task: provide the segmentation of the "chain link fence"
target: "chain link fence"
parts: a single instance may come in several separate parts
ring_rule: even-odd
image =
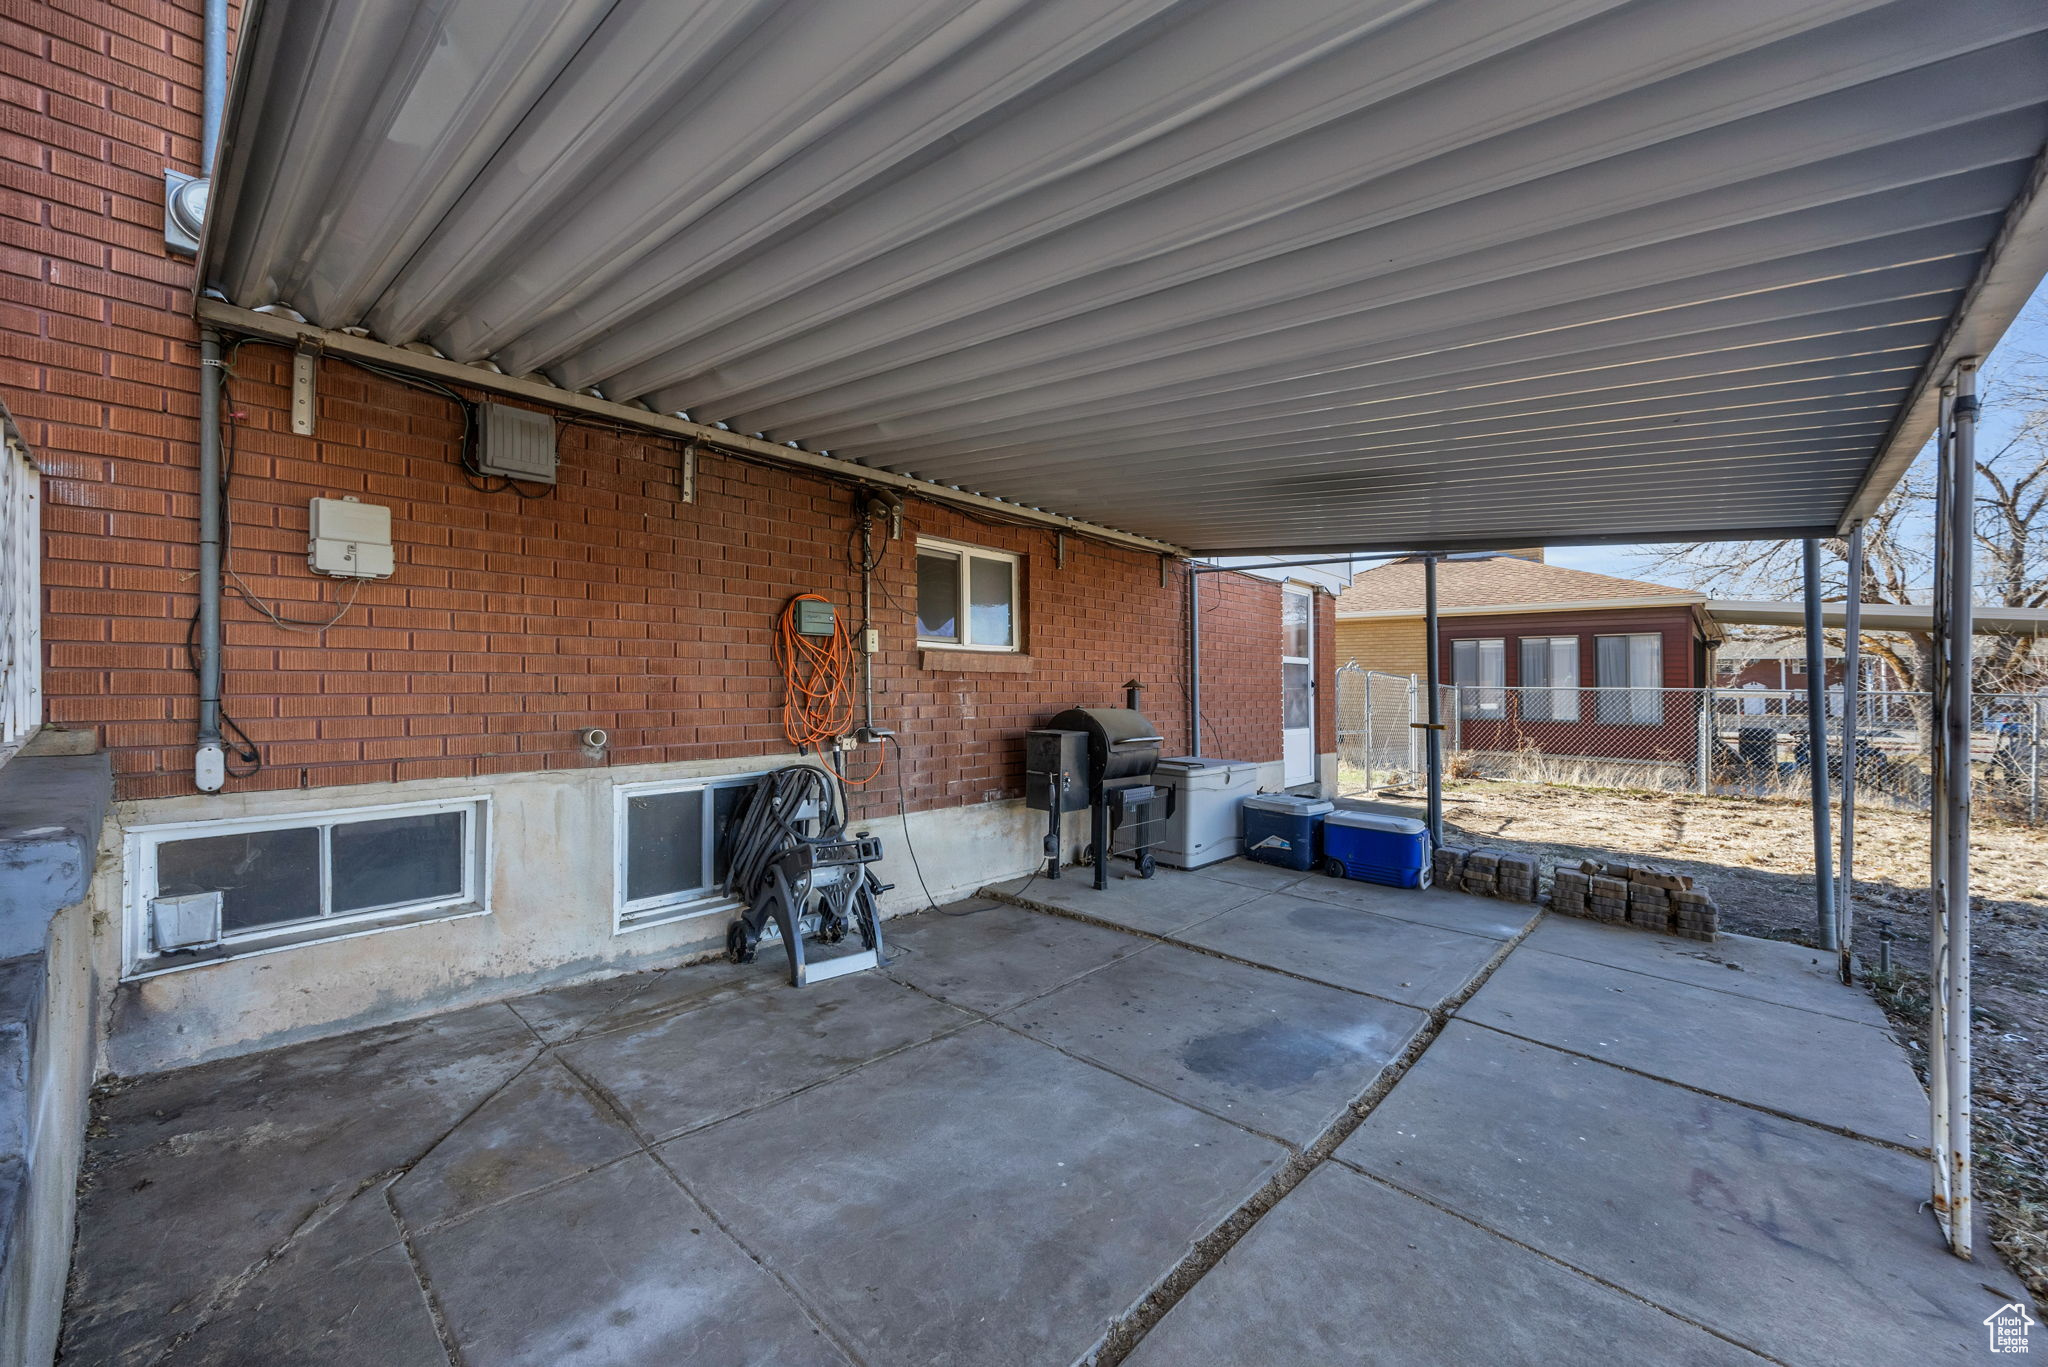
[[[1803,798],[1809,790],[1812,745],[1806,692],[1751,687],[1689,689],[1443,686],[1444,760],[1447,777],[1764,798]],[[1360,793],[1422,781],[1427,686],[1412,678],[1347,666],[1337,670],[1338,751],[1343,792]],[[2043,819],[2044,732],[2048,732],[2048,695],[1991,694],[1977,697],[1971,732],[1975,803],[2006,819],[2038,823]],[[1925,692],[1870,692],[1859,694],[1855,769],[1859,801],[1925,811],[1930,801],[1931,699]],[[1827,693],[1828,767],[1837,785],[1843,778],[1842,693]]]

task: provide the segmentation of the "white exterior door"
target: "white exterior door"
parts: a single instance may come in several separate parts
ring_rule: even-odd
[[[1282,708],[1284,784],[1291,787],[1316,781],[1316,752],[1314,732],[1315,694],[1312,591],[1285,584],[1282,595]]]

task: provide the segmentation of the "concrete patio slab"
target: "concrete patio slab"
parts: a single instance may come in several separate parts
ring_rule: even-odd
[[[613,1166],[499,1207],[417,1241],[421,1261],[466,1367],[737,1367],[743,1364],[844,1367],[847,1360],[781,1285],[733,1243],[649,1156],[639,1153]]]
[[[1536,904],[1512,902],[1439,889],[1400,889],[1354,880],[1322,877],[1302,880],[1291,888],[1288,894],[1379,915],[1502,940],[1521,935],[1543,912]]]
[[[684,1012],[738,997],[747,991],[787,987],[787,960],[779,945],[766,945],[752,964],[735,965],[721,955],[704,962],[682,965],[659,972],[648,986],[594,1017],[576,1031],[576,1035],[587,1036],[633,1029]]]
[[[998,902],[975,900],[887,922],[888,975],[945,1001],[975,1012],[995,1013],[1037,996],[1117,959],[1147,949],[1153,942],[1116,931]]]
[[[544,1056],[464,1120],[396,1183],[392,1194],[408,1224],[416,1230],[429,1228],[477,1209],[600,1166],[640,1147],[637,1138],[558,1060]]]
[[[1334,1362],[1369,1367],[1566,1367],[1622,1360],[1686,1367],[1758,1367],[1760,1358],[1423,1202],[1334,1164],[1318,1169],[1274,1208],[1144,1339],[1125,1367],[1326,1367]]]
[[[580,1076],[599,1088],[644,1135],[659,1139],[755,1107],[967,1022],[970,1016],[876,974],[865,973],[802,989],[763,989],[626,1029],[573,1041],[558,1054]]]
[[[1003,1020],[1036,1037],[1219,1115],[1301,1147],[1316,1137],[1401,1054],[1428,1022],[1425,1013],[1163,944],[1115,963],[1009,1013]]]
[[[1206,878],[1221,880],[1267,892],[1281,891],[1315,875],[1240,857],[1211,864],[1190,872]]]
[[[397,1234],[378,1187],[372,1202],[360,1198],[376,1179],[414,1160],[535,1057],[539,1047],[527,1026],[504,1006],[493,1005],[170,1073],[101,1096],[101,1125],[89,1140],[63,1352],[71,1361],[116,1367],[152,1362],[172,1339],[191,1330],[267,1260],[310,1234],[328,1267],[386,1245]],[[362,1242],[336,1242],[344,1233]]]
[[[1726,934],[1707,944],[1573,917],[1552,915],[1530,934],[1529,948],[1649,974],[1883,1027],[1889,1022],[1878,1002],[1864,989],[1840,983],[1832,955],[1786,942]]]
[[[1338,1158],[1786,1363],[1830,1367],[1845,1363],[1961,1363],[1983,1352],[1982,1318],[2008,1299],[1984,1285],[2012,1280],[1992,1263],[1966,1263],[1949,1256],[1924,1205],[1928,1178],[1925,1161],[1453,1020],[1373,1115],[1338,1151]]]
[[[1524,945],[1458,1012],[1458,1017],[1725,1097],[1867,1137],[1914,1148],[1927,1144],[1930,1112],[1909,1064],[1889,1032],[1845,1019],[1594,963],[1547,954]]]
[[[895,1365],[971,1363],[983,1367],[1074,1362],[1212,1226],[1269,1178],[1288,1153],[1279,1146],[990,1023],[890,1057],[779,1104],[671,1141],[659,1150],[687,1187],[870,1361]]]
[[[445,1367],[447,1360],[424,1292],[403,1247],[390,1246],[351,1265],[346,1271],[347,1295],[336,1296],[332,1285],[320,1279],[299,1279],[280,1286],[268,1284],[249,1306],[203,1323],[191,1337],[173,1349],[167,1361],[179,1367],[248,1367],[252,1364],[290,1364],[294,1367]]]
[[[558,1043],[587,1028],[659,982],[666,970],[651,970],[528,995],[506,1003],[547,1043]]]
[[[1289,894],[1272,894],[1229,911],[1176,936],[1182,942],[1324,982],[1430,1011],[1461,992],[1504,948],[1499,940],[1380,916]]]
[[[1262,887],[1234,879],[1162,868],[1150,881],[1133,877],[1113,880],[1107,889],[1096,891],[1085,870],[1071,871],[1060,879],[1021,879],[993,886],[990,891],[1023,904],[1082,915],[1153,935],[1168,936],[1262,895]],[[1262,866],[1246,865],[1247,870],[1260,870]]]

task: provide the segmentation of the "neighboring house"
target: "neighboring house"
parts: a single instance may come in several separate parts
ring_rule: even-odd
[[[1701,688],[1711,677],[1711,654],[1721,635],[1703,610],[1704,594],[1546,564],[1537,551],[1448,558],[1438,566],[1439,645],[1443,683],[1456,686],[1452,708],[1459,749],[1638,759],[1676,758],[1696,747],[1696,702],[1687,695],[1660,691]],[[1369,670],[1420,677],[1425,673],[1424,570],[1420,560],[1401,560],[1358,574],[1336,602],[1337,660]]]

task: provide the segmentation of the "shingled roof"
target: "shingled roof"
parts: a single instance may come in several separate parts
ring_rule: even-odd
[[[1445,560],[1438,565],[1439,611],[1466,612],[1612,603],[1619,605],[1687,604],[1706,601],[1703,593],[1658,584],[1560,567],[1514,556]],[[1337,616],[1420,616],[1423,611],[1423,569],[1420,560],[1401,560],[1356,575],[1337,601]]]

